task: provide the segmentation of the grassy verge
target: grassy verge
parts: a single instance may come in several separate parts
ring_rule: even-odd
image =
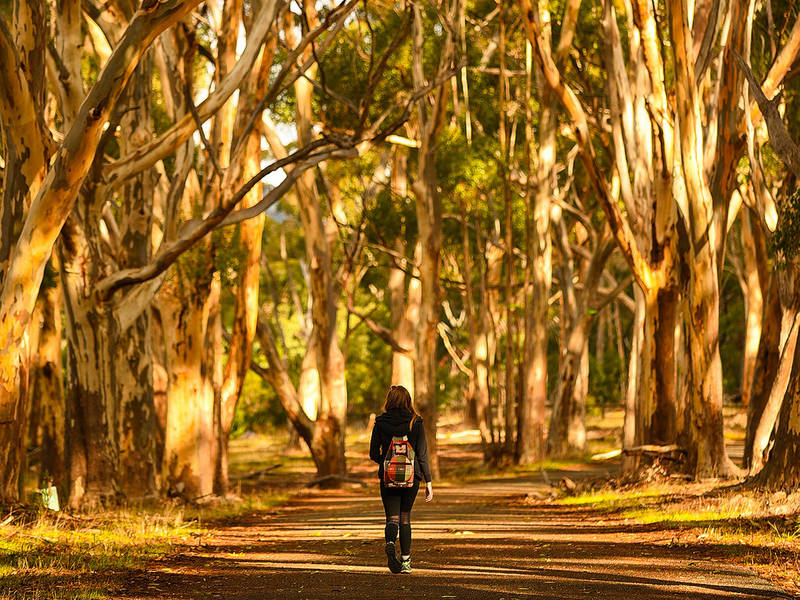
[[[200,544],[204,536],[210,533],[206,525],[252,512],[262,511],[284,500],[287,494],[266,491],[247,495],[234,501],[218,502],[196,507],[162,506],[150,509],[130,509],[74,516],[47,511],[33,516],[27,514],[0,526],[0,600],[75,600],[113,598],[124,583],[126,574],[144,569],[154,562],[170,557],[181,548]]]
[[[96,514],[91,518],[65,518],[60,515],[42,514],[33,521],[6,525],[0,529],[0,597],[33,599],[68,598],[108,598],[116,588],[115,581],[122,572],[140,569],[148,562],[171,552],[178,543],[186,543],[201,532],[194,521],[184,522],[180,515],[157,516],[130,512]]]
[[[688,552],[720,557],[753,570],[765,578],[778,584],[795,596],[800,594],[800,492],[790,495],[784,493],[770,494],[716,487],[712,484],[686,484],[662,483],[618,490],[604,489],[556,500],[554,504],[583,508],[597,524],[623,525],[643,541],[682,546]]]

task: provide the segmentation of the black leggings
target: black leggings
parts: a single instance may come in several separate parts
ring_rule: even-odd
[[[388,488],[381,482],[380,491],[386,517],[385,540],[394,543],[399,531],[401,550],[402,555],[406,556],[410,555],[411,535],[410,514],[419,489],[420,482],[416,481],[411,488]]]

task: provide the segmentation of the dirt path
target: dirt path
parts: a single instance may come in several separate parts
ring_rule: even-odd
[[[362,492],[317,492],[293,499],[270,514],[252,517],[219,529],[203,545],[130,580],[122,597],[141,599],[176,599],[299,600],[411,598],[420,599],[511,599],[696,600],[715,598],[758,599],[791,598],[745,569],[727,564],[723,556],[712,559],[707,551],[669,545],[669,540],[655,539],[642,530],[604,521],[600,516],[578,508],[540,504],[528,507],[521,501],[525,494],[544,484],[511,480],[472,485],[468,488],[438,487],[434,503],[426,506],[420,493],[413,515],[413,574],[392,576],[386,567],[383,551],[383,516],[379,498]]]

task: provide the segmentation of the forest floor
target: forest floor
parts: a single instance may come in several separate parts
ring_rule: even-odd
[[[427,505],[421,493],[413,512],[413,574],[393,575],[387,570],[383,546],[383,514],[363,432],[354,436],[347,455],[352,475],[366,483],[332,491],[305,488],[314,476],[310,462],[300,453],[286,451],[285,441],[252,436],[232,444],[232,472],[239,482],[240,503],[186,510],[170,508],[157,515],[132,517],[128,528],[117,531],[117,539],[104,534],[108,523],[81,529],[92,541],[74,550],[45,529],[33,534],[35,545],[12,561],[8,531],[0,526],[0,599],[115,598],[131,600],[260,599],[373,599],[404,597],[427,599],[544,599],[601,598],[605,600],[668,600],[800,598],[800,554],[799,497],[732,491],[719,482],[694,483],[665,479],[622,488],[614,479],[616,464],[580,460],[490,471],[480,466],[480,452],[470,432],[446,429],[441,452],[444,479],[435,485],[435,500]],[[21,529],[15,538],[30,538],[31,531]],[[61,563],[40,558],[61,554]],[[141,540],[126,547],[125,535]]]

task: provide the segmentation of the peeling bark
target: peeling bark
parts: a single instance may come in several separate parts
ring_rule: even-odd
[[[775,443],[770,453],[769,459],[761,472],[755,479],[756,485],[770,489],[790,491],[800,487],[800,344],[796,344],[793,360],[793,366],[786,395],[780,413],[779,422],[775,436]],[[797,271],[797,266],[792,267]]]
[[[724,245],[724,233],[718,228],[720,209],[715,206],[703,172],[702,135],[700,116],[700,97],[696,84],[690,44],[691,36],[685,4],[681,3],[669,12],[669,26],[676,77],[676,122],[681,133],[679,147],[679,178],[674,190],[685,220],[693,258],[689,265],[689,286],[687,300],[688,349],[690,362],[690,396],[685,418],[687,424],[683,431],[689,469],[697,478],[735,475],[736,468],[727,456],[723,434],[722,403],[722,372],[719,351],[719,263]]]
[[[40,473],[42,481],[52,480],[66,498],[65,441],[65,412],[64,395],[62,391],[62,367],[61,344],[62,336],[61,313],[61,295],[58,287],[52,287],[40,296],[32,326],[38,331],[31,345],[36,348],[33,354],[31,364],[31,397],[37,408],[34,421],[37,425],[32,431],[31,442],[33,447],[38,447],[41,451]]]
[[[197,276],[182,281],[168,282],[160,298],[159,305],[165,332],[169,332],[165,341],[168,383],[167,390],[167,410],[163,472],[167,492],[193,501],[213,493],[217,446],[214,423],[213,353],[208,351],[209,337],[213,335],[210,311],[219,294],[219,281],[211,269],[201,278]]]
[[[93,162],[103,129],[121,93],[145,50],[162,31],[185,16],[198,4],[200,0],[170,0],[146,6],[136,13],[93,87],[87,94],[34,199],[16,243],[0,295],[0,337],[3,341],[0,363],[0,421],[8,421],[7,425],[0,426],[0,444],[11,449],[21,449],[12,430],[19,428],[24,416],[24,400],[27,383],[27,367],[24,362],[28,352],[26,336],[46,264],[57,238]],[[0,466],[3,499],[15,501],[20,458],[16,450],[4,454],[3,462]]]
[[[238,224],[239,240],[243,253],[233,294],[235,298],[235,312],[229,347],[229,353],[222,378],[219,401],[218,462],[215,486],[217,493],[224,495],[228,490],[228,441],[233,423],[236,408],[251,361],[252,345],[255,338],[259,304],[259,282],[262,238],[266,216],[262,214]],[[266,92],[275,45],[274,39],[265,48],[261,55],[257,70],[252,74],[245,87],[240,92],[234,129],[237,139],[242,135],[247,120],[255,110],[259,98]],[[242,184],[257,174],[261,166],[261,135],[253,128],[244,142],[244,166],[241,173]],[[260,186],[256,186],[241,200],[244,208],[255,206],[261,198]],[[231,56],[228,63],[232,65],[235,57]],[[223,69],[219,77],[223,77],[227,74]]]

